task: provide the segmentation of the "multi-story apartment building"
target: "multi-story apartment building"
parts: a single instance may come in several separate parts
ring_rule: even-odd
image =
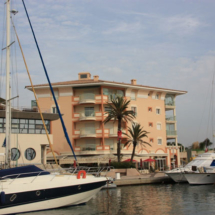
[[[112,121],[105,124],[103,122],[106,116],[107,104],[110,100],[110,96],[122,96],[131,101],[129,109],[133,110],[136,114],[136,118],[134,121],[140,123],[146,131],[150,132],[145,140],[149,142],[151,146],[146,146],[145,148],[137,147],[134,159],[138,161],[146,159],[150,157],[156,159],[159,166],[169,166],[173,163],[179,165],[180,163],[179,150],[178,146],[167,146],[168,141],[177,143],[176,111],[175,100],[176,96],[181,95],[186,93],[186,91],[173,90],[147,86],[137,85],[136,80],[132,79],[130,84],[100,80],[98,75],[91,78],[91,74],[87,72],[78,73],[78,80],[54,83],[52,84],[61,111],[79,163],[108,163],[110,159],[116,159],[117,139],[117,122]],[[63,131],[59,120],[52,123],[53,135],[53,146],[56,154],[61,164],[69,164],[73,163],[74,159],[67,143],[64,137]],[[52,113],[56,113],[56,108],[49,88],[47,84],[35,85],[35,89],[42,109],[49,109]],[[132,151],[132,146],[128,147],[123,147],[127,137],[122,136],[122,142],[121,146],[122,160],[129,159]],[[127,127],[132,124],[123,122],[123,131],[127,133]],[[25,88],[31,90],[30,85]]]

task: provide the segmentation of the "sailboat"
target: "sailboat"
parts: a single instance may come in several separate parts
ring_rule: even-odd
[[[10,0],[6,0],[7,8],[7,43],[6,47],[7,55],[6,92],[6,140],[7,144],[5,161],[7,169],[0,171],[0,214],[11,214],[50,209],[73,205],[77,205],[85,203],[91,199],[106,183],[106,177],[96,177],[92,175],[87,175],[83,169],[76,174],[71,174],[51,173],[43,170],[33,165],[29,166],[10,168],[10,144],[9,146],[10,138],[10,85],[10,45],[11,47],[10,38]],[[63,120],[55,98],[53,93],[53,96],[64,129],[65,129]],[[28,16],[24,1],[23,2],[27,16]],[[53,90],[51,84],[50,85],[51,92]],[[68,140],[67,132],[65,135]],[[50,82],[48,78],[47,76],[48,82]],[[28,18],[30,23],[29,16]]]

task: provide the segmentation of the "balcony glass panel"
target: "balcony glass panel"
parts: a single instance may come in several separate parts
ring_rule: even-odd
[[[124,92],[121,90],[111,89],[107,88],[103,88],[103,95],[107,95],[109,100],[111,99],[111,95],[113,99],[117,97],[123,97],[124,96]]]
[[[167,94],[165,98],[165,105],[170,106],[175,106],[174,97],[174,95],[169,95]]]
[[[176,116],[166,116],[166,121],[176,121]]]
[[[175,129],[175,124],[171,123],[167,123],[169,124],[166,124],[166,130],[170,131],[174,131]]]
[[[167,130],[166,132],[167,136],[176,136],[177,135],[177,131],[175,130]]]
[[[96,149],[96,145],[91,144],[87,144],[80,149],[83,151],[95,151]]]
[[[106,139],[105,141],[105,145],[109,145],[110,149],[110,150],[114,150],[114,141],[111,139]]]
[[[81,135],[88,135],[93,134],[91,135],[95,134],[95,129],[93,128],[89,129],[85,130],[87,129],[81,130]]]
[[[84,134],[95,134],[96,132],[95,123],[85,123],[85,129],[81,130],[81,134],[83,135]]]
[[[95,116],[95,114],[94,107],[85,107],[85,116],[87,117],[91,117],[89,116],[93,117]]]
[[[93,100],[95,100],[95,92],[84,92],[84,93],[80,95],[80,101]]]

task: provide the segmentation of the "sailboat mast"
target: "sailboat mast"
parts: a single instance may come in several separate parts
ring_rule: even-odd
[[[10,166],[10,114],[11,109],[10,106],[10,67],[10,0],[7,0],[6,13],[7,27],[6,36],[7,34],[6,45],[6,111],[5,115],[6,119],[6,149],[5,160],[5,164],[6,168],[9,168]]]

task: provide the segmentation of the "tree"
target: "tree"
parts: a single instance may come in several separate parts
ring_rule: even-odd
[[[143,127],[141,127],[141,125],[137,123],[133,123],[132,126],[132,128],[129,127],[128,130],[129,134],[123,133],[124,134],[129,138],[125,144],[125,146],[133,144],[133,149],[131,157],[131,161],[132,163],[135,152],[136,147],[139,143],[142,147],[146,147],[144,146],[147,145],[151,146],[151,144],[149,144],[149,143],[142,140],[143,138],[148,137],[147,134],[150,133],[144,130],[143,131]]]
[[[209,146],[213,144],[207,137],[204,141],[199,143],[199,148],[202,150],[204,150]]]
[[[113,119],[114,121],[118,120],[118,135],[119,137],[119,133],[121,133],[122,121],[123,119],[125,122],[132,121],[135,117],[135,113],[131,110],[127,110],[130,102],[130,100],[127,100],[122,97],[118,97],[114,98],[111,95],[111,103],[107,103],[108,109],[107,107],[107,112],[108,116],[105,118],[104,123],[106,123]],[[117,150],[118,163],[119,161],[120,163],[120,149],[121,139],[122,138],[118,137]]]

